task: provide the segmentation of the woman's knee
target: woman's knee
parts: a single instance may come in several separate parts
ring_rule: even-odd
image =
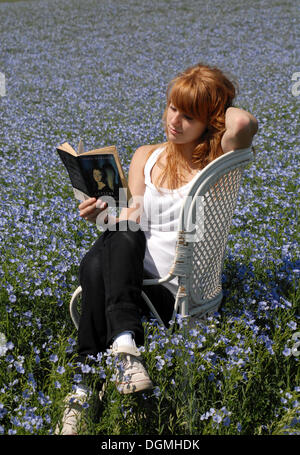
[[[99,278],[99,274],[101,273],[102,264],[101,255],[95,251],[96,250],[90,249],[85,255],[81,261],[79,269],[79,274],[80,282],[82,282],[88,280],[86,279],[91,280]]]

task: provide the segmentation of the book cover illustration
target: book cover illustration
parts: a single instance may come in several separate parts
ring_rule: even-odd
[[[57,151],[68,172],[76,199],[82,201],[89,197],[93,197],[100,198],[108,202],[108,198],[113,198],[117,205],[122,206],[127,206],[128,200],[131,198],[128,186],[115,145],[85,152],[82,141],[80,141],[77,152],[67,143],[62,144],[61,146],[57,147]]]

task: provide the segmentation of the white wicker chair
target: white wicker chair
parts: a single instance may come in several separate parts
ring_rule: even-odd
[[[174,261],[167,276],[153,279],[145,279],[143,285],[161,284],[177,277],[179,286],[175,301],[173,317],[177,314],[184,316],[193,316],[202,317],[209,313],[216,311],[219,307],[223,296],[222,287],[222,273],[226,246],[239,191],[244,168],[253,160],[253,153],[251,147],[244,149],[234,150],[219,157],[203,169],[183,202],[179,222],[178,236]],[[76,329],[79,321],[78,298],[81,293],[81,287],[78,287],[71,298],[70,305],[70,314]],[[142,296],[153,314],[162,325],[163,323],[145,292],[142,292]]]

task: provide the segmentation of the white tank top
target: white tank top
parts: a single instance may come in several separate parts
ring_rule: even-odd
[[[178,228],[179,216],[184,197],[188,194],[191,187],[201,171],[198,172],[189,183],[175,190],[160,188],[161,194],[156,188],[151,179],[151,171],[159,155],[164,151],[164,147],[160,147],[151,154],[144,167],[145,183],[146,186],[144,195],[143,206],[143,211],[140,222],[141,229],[144,231],[147,241],[144,262],[144,268],[156,277],[165,277],[169,272],[174,259]],[[169,282],[163,283],[175,296],[178,288],[178,279],[175,278]]]

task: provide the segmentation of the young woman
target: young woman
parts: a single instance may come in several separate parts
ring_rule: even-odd
[[[137,345],[143,344],[143,329],[140,316],[146,312],[141,296],[141,289],[148,295],[166,325],[171,318],[177,286],[176,281],[159,285],[143,287],[143,279],[152,276],[166,276],[171,266],[175,252],[177,224],[181,205],[184,197],[203,168],[214,159],[231,150],[249,147],[258,128],[257,121],[250,113],[232,106],[236,91],[234,85],[219,69],[203,64],[198,64],[187,69],[172,80],[167,91],[167,101],[163,119],[167,142],[156,146],[146,145],[137,149],[132,158],[129,171],[128,182],[132,198],[129,208],[123,208],[118,219],[107,216],[107,204],[100,200],[90,198],[79,205],[80,215],[85,220],[103,225],[104,232],[97,240],[83,259],[80,266],[80,283],[82,287],[82,312],[79,326],[78,341],[79,345],[78,360],[84,363],[88,356],[102,352],[112,345],[113,353],[122,357],[124,369],[116,375],[119,393],[130,393],[152,388],[152,382],[141,360]],[[68,407],[65,412],[63,434],[75,434],[80,412]],[[78,400],[86,395],[87,389],[82,384],[77,391]],[[160,205],[159,217],[154,209]]]

